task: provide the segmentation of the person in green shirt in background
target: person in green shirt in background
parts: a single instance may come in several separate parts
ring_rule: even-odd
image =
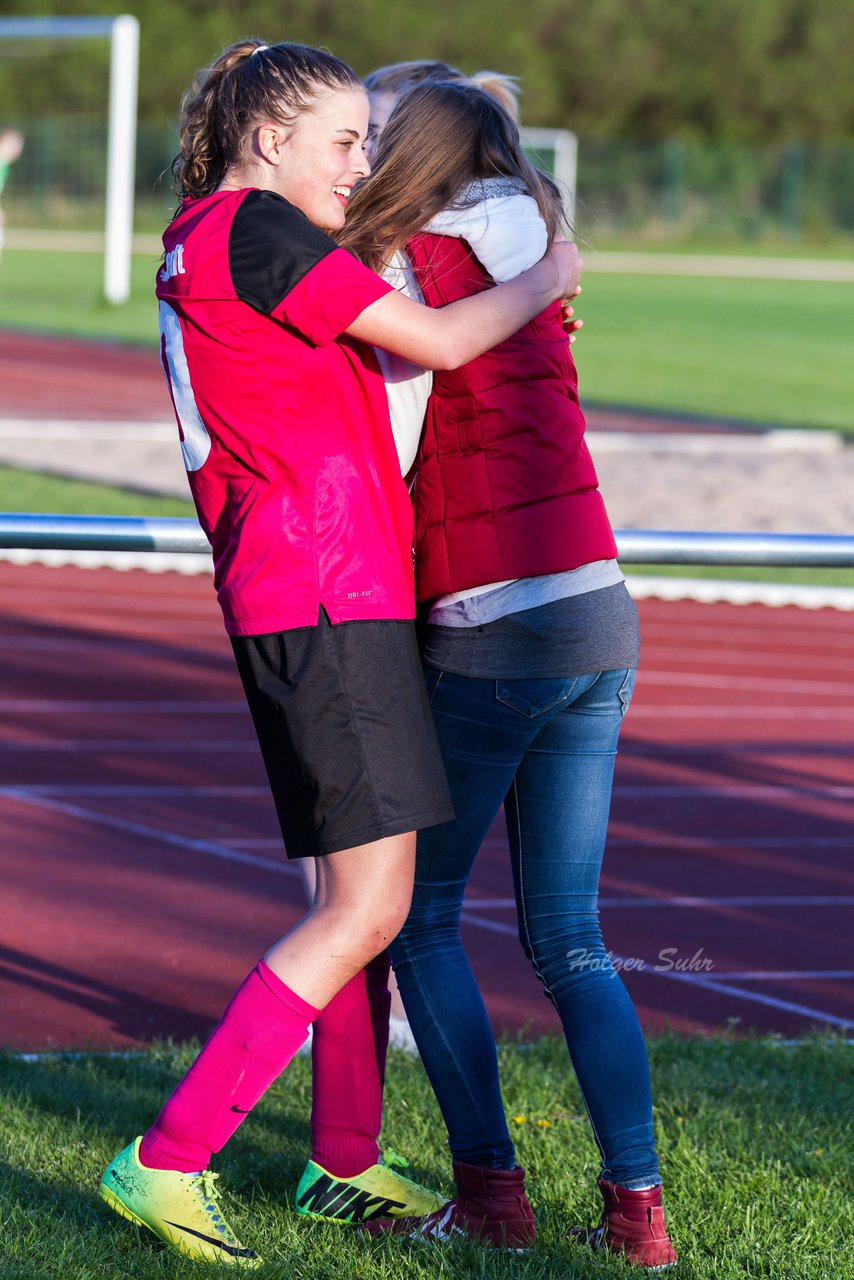
[[[0,131],[0,196],[1,196],[7,180],[11,166],[20,156],[23,150],[24,140],[22,133],[14,127]],[[0,251],[2,251],[4,240],[5,216],[0,206]]]

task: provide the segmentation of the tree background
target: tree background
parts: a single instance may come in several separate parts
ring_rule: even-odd
[[[141,24],[140,120],[167,122],[176,118],[180,96],[195,71],[233,40],[252,33],[271,41],[290,39],[326,46],[362,74],[383,63],[414,57],[442,58],[468,72],[487,66],[518,76],[524,89],[523,113],[526,124],[571,128],[583,138],[657,141],[666,138],[763,145],[800,141],[840,141],[854,138],[854,81],[850,56],[854,45],[854,0],[461,0],[435,0],[423,4],[394,0],[161,0],[58,0],[48,9],[44,0],[0,0],[0,14],[8,16],[136,14]],[[77,68],[66,77],[54,67],[51,86],[3,76],[0,85],[0,112],[17,116],[51,90],[64,102],[85,91]]]

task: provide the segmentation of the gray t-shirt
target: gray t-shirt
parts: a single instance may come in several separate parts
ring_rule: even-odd
[[[637,609],[624,582],[571,595],[531,608],[509,613],[483,625],[451,626],[427,625],[422,657],[426,665],[455,674],[477,678],[539,679],[569,677],[603,671],[638,667],[640,652],[640,640]]]

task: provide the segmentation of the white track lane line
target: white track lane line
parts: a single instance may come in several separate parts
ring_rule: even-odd
[[[615,786],[613,793],[617,798],[646,799],[774,800],[784,796],[837,799],[854,799],[854,786],[832,784],[795,787],[770,784],[755,784],[715,786],[650,784],[640,785],[627,784]],[[10,740],[0,743],[0,750],[50,750],[59,741],[63,750],[78,749],[138,752],[188,750],[226,750],[231,747],[242,752],[258,750],[255,739],[237,740],[166,740],[158,743],[147,740],[98,740],[70,739],[48,742]],[[199,788],[181,785],[139,786],[132,784],[111,785],[106,789],[96,784],[22,784],[14,790],[30,792],[35,795],[165,795],[200,794]],[[644,842],[644,837],[612,836],[611,843],[632,846]],[[487,837],[483,845],[488,848],[494,841],[502,848],[505,842],[502,837]],[[214,788],[212,793],[225,795],[234,794],[228,785]],[[693,843],[705,844],[703,837],[680,837]],[[727,836],[724,841],[737,845],[743,842],[737,837]],[[854,849],[854,834],[850,842]],[[805,835],[804,840],[814,839]]]
[[[773,706],[758,701],[755,705],[710,703],[697,705],[651,704],[645,700],[638,703],[633,702],[629,714],[631,719],[690,719],[701,724],[704,720],[719,719],[726,720],[749,719],[758,727],[765,721],[772,720],[794,722],[839,720],[849,722],[854,718],[854,705],[848,707],[830,706],[819,708],[806,705],[797,707]]]
[[[608,848],[613,849],[709,850],[726,849],[782,850],[835,849],[852,850],[852,836],[826,837],[816,836],[770,837],[676,837],[669,835],[657,835],[652,837],[609,837]]]
[[[20,799],[22,795],[49,798],[164,798],[181,799],[202,798],[255,799],[270,796],[269,788],[263,786],[245,785],[198,785],[126,784],[56,785],[43,784],[0,787],[0,798]]]
[[[215,842],[192,839],[116,817],[101,814],[76,806],[5,787],[5,796],[39,809],[62,813],[83,821],[154,841],[192,850],[278,874],[298,876],[299,870],[288,863],[261,858]],[[843,1027],[854,1027],[854,1022],[810,1007],[748,991],[743,991],[707,976],[659,969],[654,971],[657,976],[690,983],[721,994],[729,994],[739,998]],[[482,919],[463,912],[461,920],[474,926],[514,937],[518,937],[516,929],[503,923]]]
[[[794,980],[815,981],[823,980],[833,981],[840,980],[849,981],[854,979],[854,970],[800,971],[738,971],[728,972],[722,975],[729,981],[766,981],[770,982]]]
[[[118,700],[105,699],[95,700],[23,699],[0,699],[0,713],[23,714],[29,715],[38,714],[124,714],[137,716],[146,713],[186,715],[209,714],[231,715],[247,713],[246,702],[239,699],[206,701],[202,700],[156,699]]]
[[[111,634],[107,636],[96,630],[90,631],[86,639],[26,634],[0,635],[0,650],[11,650],[17,655],[21,653],[50,653],[94,655],[102,651],[115,655],[150,658],[154,657],[162,661],[172,660],[171,643],[163,639],[161,623],[152,628],[152,635],[147,635],[142,631],[146,619],[135,619],[133,630],[125,634]],[[181,623],[181,647],[189,650],[192,637],[203,638],[212,641],[209,647],[198,646],[191,651],[195,657],[202,659],[208,664],[232,671],[234,667],[233,659],[219,643],[219,635],[207,624],[195,625],[185,619]]]
[[[101,813],[13,788],[4,788],[1,796],[39,809],[62,814],[96,826],[104,827],[156,842],[211,855],[225,860],[252,866],[276,874],[291,876],[299,876],[298,868],[284,861],[284,850],[281,861],[262,858],[221,843],[190,838],[171,831]]]
[[[813,796],[848,799],[854,798],[854,785],[844,785],[835,783],[794,786],[775,784],[761,784],[747,783],[743,785],[733,784],[720,785],[684,784],[620,784],[614,788],[613,795],[625,798],[653,798],[657,799],[674,798],[755,799],[771,799],[781,796]],[[852,847],[854,847],[854,833],[852,833]]]
[[[677,687],[754,691],[795,695],[804,694],[844,697],[854,697],[854,683],[845,683],[841,681],[805,680],[796,680],[756,676],[716,675],[693,672],[680,672],[651,669],[641,666],[638,677],[639,687],[644,684]]]
[[[670,969],[656,968],[645,963],[644,972],[660,978],[683,982],[719,994],[730,995],[740,1000],[782,1010],[825,1023],[846,1028],[854,1028],[854,1021],[811,1007],[753,991],[741,989],[724,981],[701,974],[679,972]],[[517,930],[509,925],[480,918],[464,911],[461,917],[462,921],[475,927],[518,939]],[[626,963],[625,958],[613,954],[612,959],[616,962]]]
[[[258,745],[256,740],[172,740],[154,741],[146,739],[128,740],[95,739],[90,740],[78,739],[53,739],[45,742],[22,740],[10,740],[0,743],[0,752],[25,753],[29,755],[75,752],[106,753],[115,756],[125,754],[129,756],[180,752],[188,755],[233,752],[245,753],[258,752]]]
[[[660,897],[640,898],[599,895],[599,906],[603,908],[665,908],[670,907],[703,909],[719,906],[787,906],[795,907],[818,906],[825,907],[854,906],[854,895],[802,895],[706,897]],[[465,910],[515,909],[516,903],[514,898],[470,899],[465,900]]]

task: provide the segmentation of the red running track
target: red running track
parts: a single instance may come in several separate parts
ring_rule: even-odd
[[[207,577],[1,565],[0,715],[0,1005],[5,1013],[0,1043],[14,1049],[126,1047],[158,1037],[204,1035],[255,958],[300,914],[300,881],[284,860],[254,738]],[[854,1016],[849,926],[854,899],[852,801],[854,797],[854,615],[841,612],[643,601],[644,656],[636,697],[625,726],[602,886],[604,930],[648,1029],[760,1029],[794,1037],[815,1026],[845,1032]],[[466,912],[465,935],[497,1030],[554,1031],[558,1025],[515,941],[506,848],[499,820],[481,852]]]

